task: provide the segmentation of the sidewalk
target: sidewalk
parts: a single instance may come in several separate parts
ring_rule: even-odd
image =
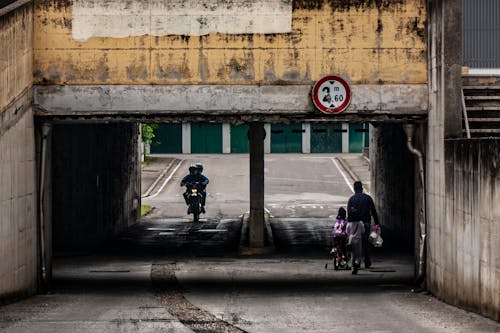
[[[164,176],[170,167],[175,164],[176,158],[167,156],[155,155],[148,155],[147,160],[141,168],[141,195],[143,196],[149,192],[153,190],[152,186],[156,181],[155,187]]]
[[[370,193],[371,188],[370,175],[370,164],[368,158],[361,154],[344,154],[340,156],[339,155],[338,159],[346,170],[352,180],[352,184],[356,180],[360,180],[363,184],[363,186],[366,192]]]

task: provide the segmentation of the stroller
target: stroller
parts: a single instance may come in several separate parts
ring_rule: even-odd
[[[347,238],[346,229],[345,214],[346,216],[345,210],[341,207],[334,226],[331,233],[331,243],[332,247],[330,253],[333,257],[332,259],[334,266],[334,270],[346,270],[350,269],[349,264],[350,259],[351,255],[347,248]],[[328,263],[324,265],[326,270],[328,267]]]

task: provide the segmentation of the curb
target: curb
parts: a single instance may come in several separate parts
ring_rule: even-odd
[[[354,173],[349,165],[343,158],[339,157],[338,160],[342,166],[347,172],[353,181],[355,181],[360,180],[358,176]]]
[[[175,162],[179,161],[179,160],[175,158],[170,161],[170,162],[164,169],[151,185],[149,187],[144,194],[141,195],[141,198],[145,198],[149,196],[150,196],[151,193],[158,184],[171,169]]]
[[[350,166],[347,161],[340,157],[339,156],[338,160],[344,169],[349,175],[352,179],[354,181],[361,181],[360,177],[354,172]],[[363,181],[363,186],[364,186],[367,193],[369,194],[371,189],[370,186],[367,186],[366,182]],[[364,155],[363,158],[370,162],[369,161]],[[370,163],[369,163],[368,164],[369,169],[371,167]]]

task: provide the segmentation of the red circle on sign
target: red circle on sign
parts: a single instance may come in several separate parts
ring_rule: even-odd
[[[337,76],[325,76],[316,82],[313,88],[312,97],[314,105],[322,112],[332,114],[340,113],[346,109],[350,103],[351,99],[351,93],[350,88],[346,81],[342,78]],[[331,97],[333,93],[334,97]]]

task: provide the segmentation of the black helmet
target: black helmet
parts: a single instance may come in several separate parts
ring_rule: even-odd
[[[196,174],[197,170],[197,168],[193,163],[189,168],[189,173],[192,175]]]
[[[196,163],[195,166],[199,173],[200,175],[203,171],[203,165],[200,163]]]

